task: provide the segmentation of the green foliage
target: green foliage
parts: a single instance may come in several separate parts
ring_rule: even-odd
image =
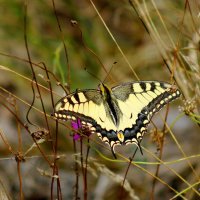
[[[100,199],[115,199],[119,197],[123,199],[146,199],[150,197],[157,199],[198,199],[199,195],[199,128],[200,105],[199,28],[199,1],[136,1],[96,1],[94,5],[91,1],[55,1],[56,15],[55,15],[52,0],[34,1],[10,1],[2,0],[0,10],[0,53],[1,57],[0,66],[0,136],[1,149],[0,164],[0,183],[4,195],[9,199],[9,193],[13,198],[30,199],[49,199],[54,190],[54,199],[59,199],[61,195],[56,193],[61,187],[63,199],[72,199],[76,197],[92,199],[98,193]],[[129,157],[134,153],[135,146],[131,145],[116,148],[119,160],[114,160],[109,149],[94,135],[89,138],[74,142],[70,123],[59,123],[58,128],[55,119],[49,117],[53,110],[53,104],[65,93],[58,83],[70,85],[70,90],[90,88],[97,88],[99,81],[91,73],[111,87],[123,82],[137,80],[156,80],[165,81],[176,84],[182,92],[182,99],[172,105],[166,110],[153,119],[154,124],[149,130],[142,143],[144,156],[137,153],[130,163]],[[36,78],[32,81],[33,75],[28,58],[23,35],[27,36],[28,47]],[[24,32],[25,2],[27,2],[27,33]],[[77,24],[73,27],[70,20],[76,20]],[[59,23],[62,31],[59,30]],[[66,53],[64,48],[66,44]]]

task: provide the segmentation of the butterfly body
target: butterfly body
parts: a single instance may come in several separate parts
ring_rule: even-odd
[[[62,98],[56,105],[54,115],[57,119],[66,120],[74,120],[80,119],[83,128],[87,128],[90,129],[91,133],[96,133],[102,140],[110,145],[113,152],[115,145],[124,145],[132,143],[139,144],[144,134],[147,130],[147,125],[149,124],[153,114],[157,112],[165,105],[180,96],[180,92],[176,87],[164,82],[152,81],[141,81],[137,82],[130,82],[119,85],[110,89],[105,84],[100,84],[99,90],[90,89],[77,91]]]

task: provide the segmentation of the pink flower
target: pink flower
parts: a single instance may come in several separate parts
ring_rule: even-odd
[[[71,125],[74,130],[79,130],[77,129],[82,128],[81,124],[81,121],[78,117],[77,120],[78,121],[71,121]]]
[[[73,139],[76,141],[80,139],[82,135],[82,134],[88,137],[91,135],[91,132],[89,127],[82,127],[81,121],[78,117],[76,121],[71,121],[71,125],[74,131],[73,132]],[[80,133],[81,130],[81,135]]]
[[[73,136],[73,139],[76,141],[80,139],[80,135],[77,133],[76,132]]]
[[[81,136],[80,135],[77,131],[78,130],[82,128],[81,123],[81,121],[78,117],[77,121],[71,121],[71,125],[74,130],[73,138],[75,141],[79,140]]]

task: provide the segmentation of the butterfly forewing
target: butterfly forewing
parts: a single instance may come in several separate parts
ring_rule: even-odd
[[[98,90],[85,90],[81,91],[78,91],[74,93],[70,94],[63,98],[56,104],[55,109],[54,116],[58,119],[64,120],[71,119],[73,120],[79,118],[82,122],[92,124],[95,128],[98,126],[100,130],[103,129],[107,129],[105,128],[110,127],[110,129],[116,130],[116,128],[112,121],[110,120],[109,111],[108,105],[104,101],[102,96]]]

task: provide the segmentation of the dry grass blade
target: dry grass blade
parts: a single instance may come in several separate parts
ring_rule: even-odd
[[[115,199],[145,199],[149,197],[153,200],[162,199],[199,199],[200,150],[199,143],[200,113],[200,62],[199,51],[200,31],[199,12],[200,2],[195,0],[177,1],[134,0],[124,1],[63,1],[18,1],[8,2],[4,0],[1,5],[0,20],[0,54],[1,58],[0,67],[0,144],[1,148],[0,165],[0,199],[10,199],[18,197],[20,199],[82,199],[86,200]],[[140,79],[145,80],[155,80],[168,82],[181,90],[182,97],[169,105],[153,118],[150,126],[141,143],[142,155],[137,151],[133,159],[128,159],[135,151],[136,147],[132,145],[117,146],[115,150],[118,160],[113,157],[110,147],[97,138],[96,134],[86,133],[81,128],[75,129],[70,122],[62,122],[50,115],[56,111],[55,104],[62,96],[79,90],[98,89],[99,82],[103,82],[111,88],[122,83]],[[141,95],[141,101],[147,102],[150,97]],[[136,120],[138,111],[136,105],[133,109]]]

